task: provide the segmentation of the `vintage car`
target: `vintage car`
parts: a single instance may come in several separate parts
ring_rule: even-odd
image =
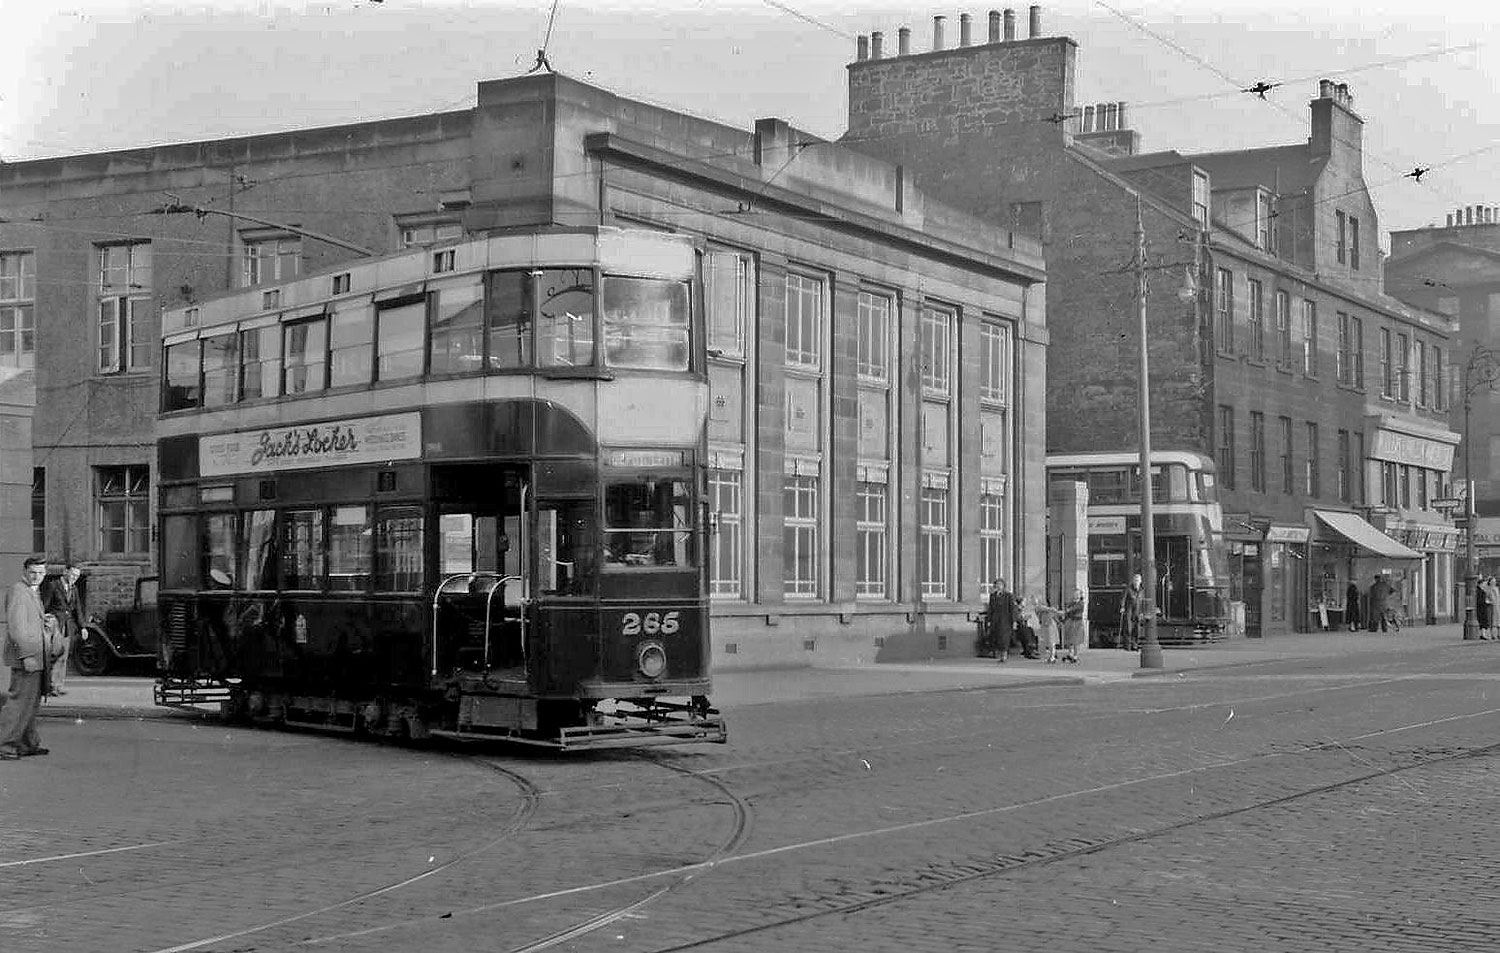
[[[159,646],[158,617],[156,594],[158,580],[155,575],[136,579],[133,602],[130,608],[106,610],[102,619],[92,614],[72,648],[71,657],[75,668],[83,675],[102,675],[113,670],[124,668],[148,671],[154,668]]]

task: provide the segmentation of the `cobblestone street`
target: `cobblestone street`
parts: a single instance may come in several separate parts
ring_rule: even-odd
[[[1491,834],[1499,807],[1500,649],[1491,644],[1416,639],[1346,652],[1081,684],[1031,680],[1025,691],[973,686],[974,674],[953,675],[950,688],[823,697],[810,688],[758,704],[743,687],[775,671],[726,678],[730,744],[560,757],[495,746],[416,750],[313,734],[228,728],[209,720],[91,715],[43,722],[52,755],[0,767],[0,948],[9,953],[324,950],[950,950],[1493,950],[1500,941],[1500,853]],[[818,673],[795,673],[785,683],[814,686]]]

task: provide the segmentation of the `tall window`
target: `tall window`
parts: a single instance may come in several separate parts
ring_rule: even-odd
[[[856,311],[856,372],[859,379],[884,383],[889,381],[890,343],[890,333],[893,302],[889,295],[862,290],[858,293]]]
[[[1305,485],[1307,496],[1316,497],[1320,495],[1319,438],[1319,428],[1317,423],[1307,421],[1306,428],[1307,449],[1305,463]]]
[[[1394,374],[1394,347],[1391,329],[1382,327],[1379,332],[1379,358],[1381,381],[1381,395],[1390,399],[1396,396],[1396,384]]]
[[[1410,399],[1410,351],[1409,336],[1405,333],[1399,333],[1396,337],[1395,362],[1394,373],[1397,399],[1407,403]]]
[[[252,287],[261,283],[286,281],[297,276],[300,272],[302,246],[300,237],[274,237],[261,240],[245,240],[243,247],[241,287]]]
[[[1426,342],[1417,339],[1413,344],[1413,348],[1411,364],[1417,378],[1417,385],[1415,389],[1416,406],[1424,408],[1428,406],[1430,393],[1430,381]]]
[[[818,596],[819,572],[818,537],[819,485],[817,476],[788,475],[784,477],[783,495],[784,515],[783,552],[784,576],[784,594],[789,597],[809,598]]]
[[[1349,221],[1349,257],[1351,268],[1357,271],[1360,267],[1360,224],[1358,218],[1350,216]]]
[[[95,467],[95,498],[99,549],[102,554],[141,554],[149,551],[149,467],[145,465]]]
[[[861,481],[856,484],[856,567],[855,590],[858,597],[883,599],[888,597],[888,548],[887,539],[888,513],[887,484]]]
[[[1220,405],[1218,409],[1218,458],[1217,463],[1221,482],[1227,488],[1233,488],[1235,484],[1235,461],[1234,457],[1235,443],[1233,407]]]
[[[1353,357],[1351,347],[1351,333],[1350,316],[1342,311],[1336,312],[1337,328],[1336,375],[1339,384],[1353,384]]]
[[[1275,218],[1273,198],[1269,192],[1263,191],[1257,191],[1257,229],[1258,247],[1265,251],[1275,253]]]
[[[1338,499],[1343,502],[1350,502],[1350,461],[1349,456],[1351,448],[1350,434],[1348,430],[1341,429],[1337,432],[1336,485]]]
[[[921,352],[923,389],[927,394],[946,396],[950,393],[951,379],[952,332],[953,316],[949,312],[933,308],[924,308],[922,318],[922,331]]]
[[[1260,360],[1265,359],[1264,334],[1263,291],[1262,283],[1255,279],[1247,279],[1248,303],[1247,324],[1248,324],[1250,356]]]
[[[1316,377],[1319,371],[1318,348],[1318,326],[1316,304],[1312,299],[1303,299],[1302,304],[1303,366],[1304,376]]]
[[[1251,488],[1256,491],[1264,492],[1266,488],[1265,429],[1264,413],[1253,410],[1250,414],[1250,466]]]
[[[1432,406],[1434,410],[1445,410],[1448,405],[1448,395],[1445,388],[1445,373],[1443,361],[1443,352],[1441,346],[1434,344],[1431,348],[1432,368],[1431,377],[1433,389],[1432,400]]]
[[[979,394],[981,401],[1006,402],[1008,395],[1009,328],[999,322],[987,321],[980,324],[980,367]]]
[[[991,580],[1002,577],[1005,570],[1005,512],[1004,497],[997,487],[992,487],[981,493],[979,510],[980,522],[981,578],[987,588]]]
[[[1399,468],[1396,463],[1388,461],[1381,461],[1381,501],[1382,505],[1393,508],[1398,507],[1399,495]]]
[[[795,273],[786,273],[785,329],[786,335],[786,361],[789,365],[821,368],[821,340],[824,317],[824,284],[822,280]]]
[[[1344,212],[1336,209],[1336,261],[1343,264],[1346,260],[1346,216]]]
[[[709,494],[716,520],[712,566],[711,595],[734,598],[744,598],[743,471],[734,469],[714,468],[709,470]]]
[[[1281,473],[1282,493],[1289,495],[1295,493],[1293,462],[1293,426],[1291,418],[1287,417],[1279,418],[1281,434]]]
[[[1290,303],[1289,294],[1285,291],[1277,291],[1275,298],[1275,307],[1277,330],[1279,345],[1279,361],[1284,365],[1292,365],[1292,337],[1290,319]]]
[[[1207,229],[1210,223],[1210,204],[1211,198],[1209,176],[1203,172],[1194,169],[1193,175],[1192,188],[1193,215],[1200,227]]]
[[[98,325],[98,371],[105,373],[148,369],[153,348],[148,323],[152,290],[152,247],[148,242],[99,246],[96,250],[98,270],[97,303]]]
[[[1365,388],[1363,337],[1362,319],[1351,315],[1349,320],[1351,332],[1352,382],[1354,386],[1361,389]]]
[[[1367,472],[1365,464],[1365,441],[1363,432],[1353,432],[1353,438],[1354,444],[1351,465],[1355,468],[1352,481],[1355,495],[1354,504],[1364,504],[1368,501]]]
[[[949,573],[948,566],[949,538],[948,489],[941,487],[924,486],[922,490],[921,503],[922,576],[921,581],[922,595],[926,598],[947,598],[949,594]]]
[[[0,367],[30,368],[35,366],[35,254],[30,252],[0,252]]]
[[[46,493],[46,472],[44,467],[34,467],[31,494],[32,552],[42,552],[46,551],[46,524],[47,520]]]
[[[1215,298],[1217,317],[1218,350],[1223,351],[1232,351],[1234,346],[1233,319],[1233,286],[1232,273],[1229,269],[1219,268],[1216,275]]]
[[[724,355],[739,357],[745,355],[745,329],[754,326],[755,284],[756,269],[753,257],[743,252],[712,248],[707,255],[708,346]]]

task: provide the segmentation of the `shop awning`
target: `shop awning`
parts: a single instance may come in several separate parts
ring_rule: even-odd
[[[1326,526],[1347,540],[1376,556],[1394,559],[1420,559],[1422,555],[1388,537],[1356,514],[1339,511],[1314,511],[1315,515]]]

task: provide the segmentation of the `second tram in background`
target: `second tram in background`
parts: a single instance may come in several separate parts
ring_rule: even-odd
[[[1193,452],[1161,451],[1152,453],[1151,480],[1154,508],[1157,626],[1158,639],[1165,645],[1185,645],[1224,639],[1228,620],[1228,580],[1222,516],[1213,460]],[[1093,643],[1105,647],[1119,645],[1124,594],[1134,573],[1141,572],[1140,471],[1138,452],[1049,454],[1046,463],[1049,484],[1081,482],[1088,486],[1089,617]]]
[[[161,663],[157,702],[173,706],[220,700],[231,714],[259,721],[409,736],[503,737],[566,748],[725,740],[725,725],[710,705],[705,476],[708,390],[696,248],[682,237],[602,227],[512,233],[349,263],[339,269],[165,313],[163,409],[158,423]]]

